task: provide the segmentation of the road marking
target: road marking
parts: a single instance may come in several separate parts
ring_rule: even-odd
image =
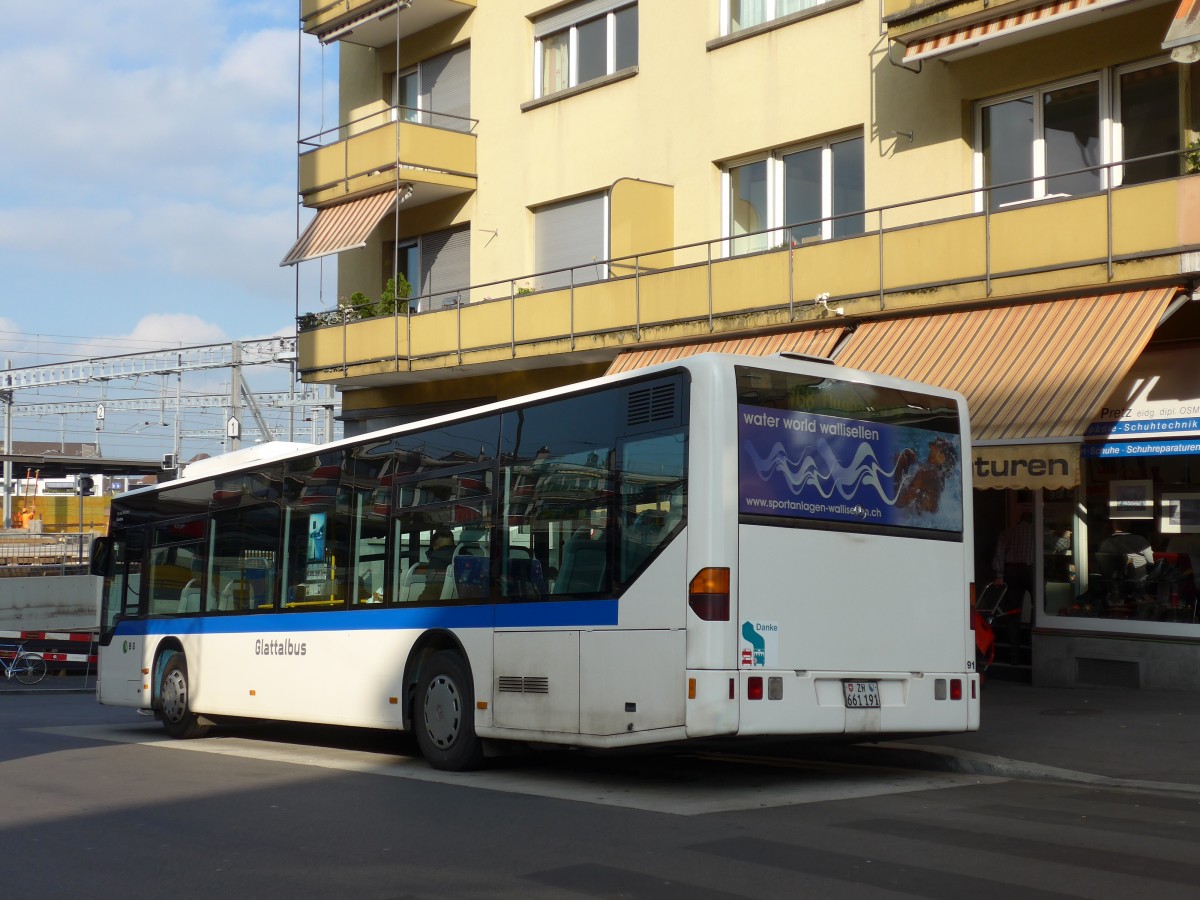
[[[39,732],[107,742],[133,744],[151,748],[210,753],[254,760],[413,780],[686,816],[844,800],[1001,782],[1002,778],[939,772],[923,772],[802,760],[712,756],[651,756],[633,763],[625,756],[616,767],[602,756],[564,766],[544,767],[534,763],[466,773],[443,772],[431,768],[419,757],[347,749],[272,742],[225,736],[186,740],[164,739],[158,724],[66,726],[34,729]]]

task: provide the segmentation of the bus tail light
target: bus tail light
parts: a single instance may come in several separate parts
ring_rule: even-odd
[[[763,678],[760,676],[750,676],[747,681],[747,700],[762,700],[764,695],[763,690]]]
[[[726,567],[707,567],[698,572],[689,585],[688,605],[702,621],[730,621],[730,570]]]
[[[950,680],[950,700],[962,700],[963,695],[962,684],[962,679],[955,678]]]

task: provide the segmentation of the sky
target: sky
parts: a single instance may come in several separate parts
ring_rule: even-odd
[[[295,270],[278,265],[297,235],[296,140],[336,123],[336,49],[324,50],[310,37],[300,43],[297,0],[108,0],[72,5],[69,15],[54,4],[18,4],[6,11],[8,37],[0,49],[0,168],[6,183],[0,194],[0,369],[182,346],[293,334],[298,291]],[[98,425],[92,417],[14,417],[14,440],[90,441]],[[333,266],[301,265],[300,306],[307,310],[333,305]],[[131,455],[140,442],[118,436],[144,433],[139,419],[110,418],[103,424],[105,456]],[[15,403],[35,404],[92,396],[79,388],[19,390]],[[287,390],[288,370],[254,366],[245,372],[255,390]],[[130,388],[137,397],[161,390],[160,384],[129,385],[122,380],[106,387],[109,399]],[[185,391],[219,391],[216,377],[190,376]],[[216,427],[215,420],[184,422],[184,430]],[[298,58],[303,62],[303,90],[298,93]],[[312,215],[301,210],[300,228]]]

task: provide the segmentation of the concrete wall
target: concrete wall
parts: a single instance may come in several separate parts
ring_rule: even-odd
[[[1033,671],[1035,685],[1050,687],[1078,687],[1099,686],[1200,692],[1200,645],[1186,641],[1150,641],[1136,637],[1072,635],[1034,635],[1033,644]]]
[[[94,628],[98,626],[101,579],[90,575],[73,576],[0,577],[0,631],[68,631]]]

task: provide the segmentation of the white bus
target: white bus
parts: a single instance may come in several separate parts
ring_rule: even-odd
[[[707,354],[317,447],[127,493],[113,500],[110,535],[97,541],[95,571],[104,576],[99,701],[154,711],[172,736],[192,738],[223,719],[272,719],[413,731],[430,765],[446,769],[474,768],[498,740],[604,748],[716,737],[946,733],[977,729],[979,704],[970,608],[972,559],[968,422],[965,401],[956,393],[800,358]]]

